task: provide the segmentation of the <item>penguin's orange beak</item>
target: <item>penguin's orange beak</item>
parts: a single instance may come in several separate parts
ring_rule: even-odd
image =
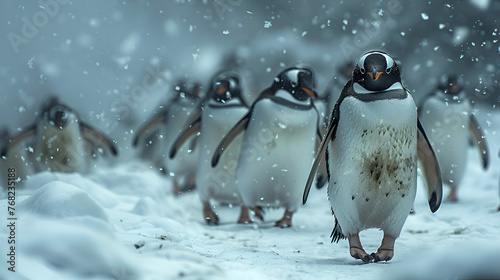
[[[372,79],[376,80],[380,77],[383,72],[378,72],[374,70],[373,72],[368,72],[368,74]]]
[[[316,98],[316,94],[312,91],[309,89],[305,87],[301,87],[302,90],[307,93],[310,97],[315,98]]]
[[[223,94],[228,91],[228,89],[224,87],[220,87],[219,89],[218,87],[217,94]]]

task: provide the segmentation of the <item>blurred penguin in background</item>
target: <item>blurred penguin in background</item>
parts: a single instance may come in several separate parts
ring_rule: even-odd
[[[211,166],[211,159],[215,149],[221,140],[236,123],[242,117],[248,112],[248,106],[244,99],[239,75],[230,71],[225,71],[216,75],[212,80],[202,107],[202,113],[189,124],[174,142],[170,150],[169,157],[174,158],[179,148],[194,135],[199,134],[200,156],[196,174],[197,190],[203,205],[203,217],[208,224],[219,225],[219,218],[212,208],[210,200],[214,200],[228,205],[242,205],[236,185],[236,169],[242,137],[238,136],[227,148],[218,165],[214,167]],[[245,223],[250,221],[248,208],[242,206],[238,223]]]
[[[337,68],[337,74],[333,77],[331,79],[328,83],[323,93],[323,94],[319,96],[324,98],[328,104],[327,106],[327,110],[324,114],[326,119],[325,120],[325,127],[329,121],[330,114],[333,110],[336,103],[345,84],[352,78],[352,74],[354,70],[355,61],[346,61]]]
[[[200,114],[201,107],[200,91],[201,93],[201,84],[192,80],[180,79],[174,86],[171,92],[172,96],[166,105],[160,106],[160,111],[143,125],[137,132],[133,140],[133,147],[140,147],[140,157],[151,163],[152,167],[156,169],[163,174],[170,176],[173,180],[173,193],[178,194],[183,191],[192,190],[195,186],[195,174],[197,166],[199,152],[197,146],[197,141],[198,135],[193,135],[177,150],[177,156],[173,159],[168,158],[167,153],[170,149],[175,139],[182,131],[184,127]]]
[[[2,150],[2,158],[5,166],[14,165],[21,179],[33,172],[40,172],[45,171],[70,173],[75,172],[83,173],[88,172],[92,161],[100,154],[116,156],[118,152],[114,143],[101,132],[82,121],[76,112],[66,105],[61,103],[57,98],[52,97],[42,106],[41,113],[34,123],[15,136],[10,138]]]
[[[419,107],[419,117],[436,154],[441,170],[443,183],[448,185],[451,188],[448,196],[448,201],[458,201],[458,197],[457,190],[465,173],[467,162],[467,152],[470,141],[469,140],[472,135],[473,141],[479,149],[482,163],[483,169],[487,169],[489,160],[485,135],[474,115],[472,113],[472,108],[468,98],[463,90],[464,85],[463,78],[457,75],[443,75],[440,80],[440,84],[436,90],[423,99]]]

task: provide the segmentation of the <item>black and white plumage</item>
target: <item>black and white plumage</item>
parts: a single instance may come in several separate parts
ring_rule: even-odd
[[[10,139],[2,151],[2,157],[8,160],[11,157],[17,158],[14,151],[21,152],[25,151],[26,161],[29,168],[34,167],[29,171],[38,172],[44,171],[63,172],[87,172],[90,166],[91,161],[100,153],[104,154],[117,155],[117,150],[113,142],[103,134],[81,120],[76,112],[66,105],[60,103],[57,98],[51,98],[42,108],[40,115],[34,123],[17,135]]]
[[[241,201],[235,184],[237,160],[242,139],[242,135],[238,136],[227,148],[218,165],[214,167],[211,166],[211,158],[218,144],[240,118],[248,112],[248,106],[242,98],[242,87],[239,76],[230,70],[217,74],[212,81],[202,106],[202,111],[198,118],[192,121],[177,138],[170,149],[169,156],[174,159],[179,148],[191,137],[199,133],[199,144],[200,152],[196,175],[197,188],[200,199],[203,204],[203,214],[206,222],[210,224],[218,224],[218,217],[211,207],[210,200],[213,199],[222,203],[240,205]],[[248,217],[248,209],[242,207],[242,214],[239,222],[245,222]]]
[[[471,105],[463,89],[463,82],[461,77],[456,75],[444,75],[441,80],[440,86],[432,93],[425,97],[419,106],[419,118],[435,151],[441,170],[442,177],[445,184],[449,185],[451,189],[448,198],[451,201],[457,201],[457,188],[460,184],[465,173],[467,162],[467,149],[469,145],[470,135],[474,140],[475,144],[479,148],[483,170],[488,167],[489,158],[488,153],[485,135],[473,113]]]
[[[185,126],[198,117],[201,111],[201,101],[200,96],[201,90],[201,86],[198,82],[187,79],[180,79],[173,87],[171,99],[165,105],[161,106],[161,110],[141,127],[137,132],[133,140],[133,146],[141,148],[140,155],[148,161],[163,174],[166,174],[172,177],[174,182],[173,193],[177,195],[180,191],[192,189],[195,184],[195,176],[198,160],[199,151],[197,147],[197,136],[193,135],[183,146],[179,147],[176,159],[170,159],[167,154],[171,147],[175,139],[182,131]]]
[[[307,170],[303,167],[313,162],[315,145],[318,135],[318,114],[312,100],[317,96],[314,90],[315,83],[312,70],[301,67],[293,67],[285,70],[280,73],[271,87],[263,91],[251,107],[248,113],[242,118],[238,122],[223,139],[213,155],[212,165],[216,166],[227,147],[240,133],[244,133],[236,172],[237,186],[244,205],[250,208],[263,207],[282,207],[286,209],[283,217],[276,225],[282,227],[291,226],[292,215],[299,208],[301,189],[307,178]]]
[[[307,182],[303,198],[305,204],[315,174],[322,156],[326,152],[330,178],[328,191],[332,210],[335,216],[335,225],[332,234],[332,242],[344,238],[349,238],[351,256],[367,261],[390,260],[393,256],[394,241],[399,235],[411,208],[415,197],[417,180],[417,158],[421,161],[428,189],[429,203],[432,212],[436,211],[441,204],[442,188],[439,167],[432,149],[418,120],[416,107],[412,97],[402,85],[398,66],[390,56],[383,52],[374,51],[367,53],[360,58],[353,73],[353,77],[344,87],[332,113],[327,133],[323,139]],[[384,238],[378,252],[368,255],[364,250],[359,239],[359,232],[371,228],[378,228],[384,231]]]

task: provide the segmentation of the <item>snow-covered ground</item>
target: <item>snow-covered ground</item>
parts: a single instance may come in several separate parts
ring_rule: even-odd
[[[41,173],[32,176],[17,193],[16,218],[16,273],[8,272],[5,263],[8,247],[6,241],[0,244],[0,254],[4,260],[0,272],[1,279],[275,279],[387,279],[470,279],[481,276],[500,277],[497,254],[500,250],[500,212],[495,211],[499,204],[499,161],[496,156],[499,145],[498,141],[491,143],[493,163],[486,173],[480,169],[478,152],[472,148],[468,151],[470,159],[466,176],[459,191],[460,203],[444,202],[438,213],[430,214],[420,178],[415,207],[417,214],[409,216],[395,247],[395,258],[387,263],[365,264],[350,257],[346,240],[330,245],[330,233],[334,224],[325,190],[312,190],[309,202],[294,215],[294,227],[285,229],[274,227],[274,221],[281,217],[283,210],[267,210],[265,221],[247,225],[235,224],[239,211],[236,207],[217,206],[221,221],[221,226],[207,226],[203,221],[200,202],[195,191],[175,197],[171,194],[172,182],[147,167],[144,163],[125,163],[114,166],[98,168],[88,175],[73,174]],[[361,233],[361,239],[367,251],[376,251],[383,233],[374,229]],[[488,130],[493,140],[498,140],[499,114],[491,115],[495,121]],[[7,200],[0,201],[1,220],[6,222]],[[7,241],[10,231],[3,225],[0,229],[0,240]]]

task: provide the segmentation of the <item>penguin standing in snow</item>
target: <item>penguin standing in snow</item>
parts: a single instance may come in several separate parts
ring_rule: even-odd
[[[80,120],[79,116],[69,107],[61,103],[55,97],[50,99],[42,108],[40,116],[35,123],[16,136],[12,138],[2,151],[2,157],[8,159],[12,156],[16,157],[12,151],[16,151],[28,150],[27,159],[31,160],[34,167],[35,172],[47,171],[58,172],[78,172],[83,173],[87,172],[90,166],[91,160],[95,158],[98,153],[117,155],[117,150],[113,142],[102,133]]]
[[[440,87],[434,92],[426,97],[419,106],[419,118],[435,151],[441,170],[442,177],[445,184],[449,185],[450,189],[448,200],[453,201],[458,201],[457,190],[464,175],[467,163],[467,149],[469,145],[470,134],[472,135],[476,144],[480,151],[483,169],[487,169],[489,161],[486,140],[483,132],[476,118],[472,113],[471,105],[463,89],[463,81],[462,77],[455,75],[441,77]]]
[[[328,194],[335,220],[335,224],[332,234],[332,242],[347,238],[349,242],[351,256],[366,262],[388,261],[393,258],[395,240],[399,235],[415,198],[417,181],[417,158],[421,161],[428,191],[429,203],[432,212],[436,212],[440,205],[442,196],[442,187],[439,167],[433,151],[418,120],[416,106],[410,93],[402,86],[398,66],[388,54],[378,51],[372,51],[365,54],[358,60],[352,78],[344,87],[332,113],[327,133],[323,139],[304,190],[303,203],[305,203],[317,168],[325,151],[330,174]],[[384,233],[383,240],[376,253],[367,254],[360,243],[359,232],[370,228],[380,228]]]
[[[197,166],[199,152],[197,148],[197,135],[193,135],[185,144],[178,149],[176,159],[170,159],[166,154],[170,149],[176,137],[188,123],[200,113],[201,106],[200,97],[201,85],[195,81],[189,80],[181,80],[175,84],[173,92],[173,98],[164,106],[160,112],[144,124],[138,131],[133,140],[133,146],[136,147],[142,144],[142,157],[149,160],[161,173],[172,176],[174,182],[173,193],[175,194],[195,188],[195,173]]]
[[[282,219],[275,223],[278,227],[288,227],[292,225],[292,215],[299,208],[301,189],[307,178],[307,166],[313,161],[315,145],[319,135],[318,128],[319,116],[312,100],[318,95],[314,92],[315,83],[312,70],[300,67],[292,67],[281,72],[276,78],[272,86],[261,93],[248,112],[227,134],[216,149],[212,159],[212,166],[216,166],[231,143],[243,132],[243,137],[236,172],[236,184],[244,205],[252,209],[259,207],[285,207],[285,212]]]
[[[227,71],[219,74],[213,79],[202,108],[202,112],[178,137],[170,149],[170,158],[174,157],[184,142],[195,134],[200,133],[199,139],[200,155],[196,174],[197,190],[203,205],[203,214],[205,221],[209,224],[218,224],[219,220],[210,203],[210,198],[226,204],[241,204],[235,181],[237,160],[242,139],[242,135],[237,136],[226,149],[217,166],[211,167],[211,159],[215,149],[221,140],[236,123],[248,110],[248,106],[242,98],[242,89],[238,75],[233,72]],[[242,206],[239,222],[249,222],[248,208]]]

